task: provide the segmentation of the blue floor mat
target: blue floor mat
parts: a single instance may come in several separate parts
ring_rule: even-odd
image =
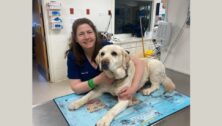
[[[163,89],[162,85],[161,88],[154,92],[149,96],[143,96],[140,92],[136,94],[136,98],[141,101],[140,102],[140,103],[133,106],[129,107],[124,111],[121,113],[116,117],[114,119],[111,124],[111,126],[145,126],[150,125],[184,108],[189,106],[190,104],[190,98],[187,96],[183,94],[176,91],[175,91],[171,93],[164,93],[164,89]],[[112,106],[114,106],[117,101],[114,97],[108,94],[106,94],[102,95],[99,99],[106,105],[105,108],[99,110],[95,112],[89,113],[85,105],[77,110],[73,111],[69,111],[67,107],[70,102],[74,100],[78,99],[84,95],[82,95],[70,94],[65,96],[59,97],[54,99],[54,101],[70,126],[94,126],[99,119],[101,119]]]

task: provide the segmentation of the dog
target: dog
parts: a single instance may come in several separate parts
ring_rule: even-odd
[[[107,45],[105,46],[101,49],[96,57],[96,62],[101,70],[110,78],[114,78],[114,80],[115,80],[113,84],[101,84],[87,94],[81,98],[69,104],[69,110],[73,110],[77,109],[87,103],[87,102],[100,96],[104,93],[107,92],[115,96],[118,96],[118,94],[123,88],[130,87],[135,73],[135,66],[129,54],[121,47],[117,45],[111,44],[113,45]],[[161,83],[162,83],[165,89],[165,90],[170,92],[174,90],[175,89],[175,85],[169,77],[167,77],[163,63],[156,59],[150,58],[145,58],[141,59],[145,64],[144,73],[141,80],[140,81],[138,90],[142,88],[149,79],[151,83],[151,87],[142,89],[143,96],[144,95],[150,95],[151,93],[159,88]],[[96,125],[99,126],[109,126],[112,121],[119,113],[123,111],[127,108],[131,101],[130,100],[126,100],[118,99],[118,100],[117,104],[108,111],[105,116],[104,116],[98,121]]]

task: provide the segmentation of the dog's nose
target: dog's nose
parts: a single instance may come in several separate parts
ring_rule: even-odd
[[[109,66],[109,60],[105,59],[106,60],[102,60],[101,63],[102,69],[107,70],[108,70]]]

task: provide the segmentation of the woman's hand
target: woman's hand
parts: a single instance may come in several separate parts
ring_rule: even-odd
[[[120,99],[132,99],[133,96],[136,92],[139,86],[140,81],[142,78],[144,71],[145,65],[146,65],[144,61],[138,59],[137,57],[131,56],[131,60],[132,60],[135,66],[135,71],[132,83],[130,87],[122,89],[119,94],[120,95],[118,95]]]
[[[124,88],[121,90],[120,91],[118,95],[119,98],[124,100],[128,99],[128,100],[133,98],[134,94],[136,93],[136,89],[131,86],[132,87],[128,87]]]

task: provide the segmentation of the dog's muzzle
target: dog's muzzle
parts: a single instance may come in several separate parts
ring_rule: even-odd
[[[101,61],[101,66],[103,70],[108,70],[109,66],[109,60],[106,59]]]

